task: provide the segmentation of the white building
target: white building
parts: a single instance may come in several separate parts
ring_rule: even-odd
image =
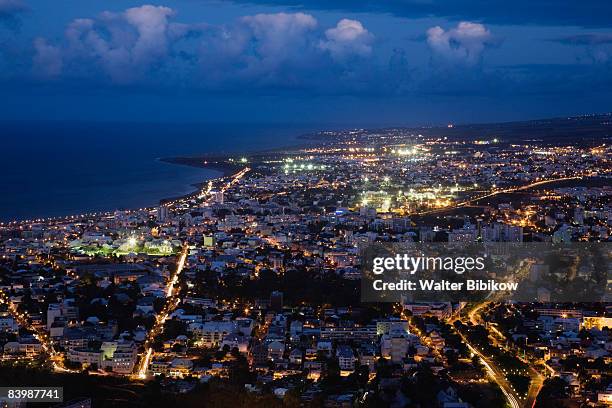
[[[160,205],[157,210],[157,218],[158,222],[163,222],[168,218],[169,212],[168,207],[164,205]]]
[[[75,348],[68,351],[66,355],[67,360],[75,363],[79,363],[83,365],[95,365],[100,368],[102,367],[102,350],[92,350],[85,348]]]
[[[285,345],[282,342],[278,341],[272,341],[268,346],[268,356],[271,360],[275,361],[276,360],[281,360],[283,357],[285,349]]]
[[[18,329],[18,324],[8,312],[7,312],[0,314],[0,331],[5,332],[16,332]]]
[[[339,362],[339,366],[342,371],[354,371],[355,367],[355,356],[353,351],[351,347],[344,345],[338,347],[336,354]]]
[[[48,305],[47,316],[47,330],[50,329],[55,319],[60,318],[64,318],[68,320],[78,319],[79,312],[78,307],[74,306],[70,300],[66,300],[62,303],[52,303]]]
[[[248,346],[249,342],[248,337],[238,333],[231,333],[224,338],[220,344],[219,348],[222,349],[226,346],[229,347],[230,350],[237,349],[240,353],[245,354],[248,352]]]
[[[408,350],[411,344],[411,340],[409,334],[403,330],[393,330],[388,334],[383,335],[381,339],[381,355],[386,358],[389,358],[392,362],[397,363],[401,362],[408,354]]]
[[[136,363],[137,353],[137,349],[133,341],[114,341],[112,342],[105,342],[101,344],[102,357],[101,355],[102,363],[102,368],[107,368],[117,373],[126,374],[131,374]]]
[[[209,321],[211,322],[199,323],[193,323],[189,325],[189,330],[193,332],[198,342],[205,347],[218,347],[227,335],[237,332],[237,324],[234,322],[229,322]]]

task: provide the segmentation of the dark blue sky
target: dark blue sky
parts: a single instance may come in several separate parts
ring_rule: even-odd
[[[520,0],[509,1],[462,0],[290,0],[246,1],[168,0],[164,1],[86,0],[0,0],[0,119],[64,119],[130,121],[263,122],[335,123],[350,125],[390,125],[507,120],[612,111],[612,2],[605,0]]]

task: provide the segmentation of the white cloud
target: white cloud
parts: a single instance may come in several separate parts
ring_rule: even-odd
[[[305,41],[304,34],[317,28],[317,21],[312,15],[301,13],[286,14],[288,13],[277,13],[275,14],[259,14],[252,16],[241,17],[240,22],[251,29],[253,35],[257,40],[261,41],[260,46],[261,52],[265,54],[273,54],[292,46],[294,41]]]
[[[326,30],[325,35],[326,39],[320,42],[320,47],[325,50],[329,51],[332,57],[337,60],[343,60],[354,55],[363,57],[371,55],[372,49],[373,36],[358,20],[343,19],[338,22],[336,27]]]
[[[125,20],[137,30],[139,35],[131,51],[134,63],[148,63],[153,59],[165,55],[168,47],[168,30],[169,24],[168,19],[176,14],[174,11],[167,7],[146,5],[141,7],[131,8],[123,13]]]
[[[168,7],[146,5],[119,12],[103,12],[96,17],[75,19],[65,29],[63,42],[55,45],[39,40],[35,45],[34,66],[49,58],[50,46],[63,62],[52,71],[62,71],[66,76],[93,77],[102,73],[117,83],[132,83],[165,77],[213,88],[226,86],[262,85],[301,87],[320,80],[323,76],[341,73],[347,66],[337,63],[354,55],[367,57],[372,51],[372,36],[359,21],[343,19],[336,26],[325,31],[319,30],[317,20],[311,15],[303,13],[280,13],[245,16],[228,25],[213,25],[204,23],[186,24],[174,22],[175,12]],[[44,67],[37,67],[38,72],[46,71]]]
[[[468,22],[460,22],[456,27],[446,31],[438,25],[427,30],[427,41],[430,48],[435,55],[443,58],[449,60],[473,64],[479,61],[482,53],[486,46],[493,43],[493,37],[488,29],[483,24]]]
[[[286,62],[301,59],[309,50],[309,36],[317,27],[317,21],[313,16],[302,13],[289,14],[285,13],[260,14],[242,17],[236,29],[240,31],[244,29],[248,31],[245,45],[252,48],[255,52],[253,56],[264,69],[273,69]]]
[[[34,59],[35,74],[45,77],[56,77],[61,74],[63,66],[62,56],[61,51],[58,47],[48,44],[46,40],[42,38],[38,38],[34,40],[34,47],[36,52]]]
[[[172,28],[169,19],[176,14],[168,7],[144,5],[139,7],[130,8],[121,13],[103,12],[95,19],[75,19],[70,23],[65,31],[66,46],[61,48],[61,52],[67,59],[90,59],[100,65],[105,73],[110,76],[113,81],[120,82],[130,82],[139,76],[145,70],[168,55],[169,39],[177,31]],[[35,48],[37,53],[34,59],[35,66],[46,57],[40,53],[48,51],[48,46],[39,41]]]

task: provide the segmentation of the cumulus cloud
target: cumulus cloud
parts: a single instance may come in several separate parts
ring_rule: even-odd
[[[494,38],[488,29],[482,24],[464,21],[459,23],[455,28],[445,30],[438,25],[427,30],[427,42],[432,52],[435,56],[450,61],[461,62],[468,64],[474,64],[480,61],[482,53],[486,46],[494,44]]]
[[[358,20],[342,19],[337,23],[336,27],[325,30],[325,40],[320,41],[320,47],[325,50],[329,51],[330,55],[337,60],[344,60],[348,57],[355,56],[365,57],[370,55],[372,51],[372,44],[374,37]]]
[[[35,74],[42,77],[56,77],[61,74],[63,64],[61,51],[58,47],[51,45],[43,38],[38,38],[34,40],[34,47],[36,52],[34,58],[34,64]]]
[[[50,76],[67,75],[92,77],[101,72],[117,83],[132,83],[149,79],[156,75],[171,76],[189,84],[215,88],[228,86],[261,85],[286,86],[307,86],[321,76],[347,68],[337,62],[356,56],[364,57],[371,54],[373,37],[359,21],[345,19],[326,31],[319,29],[317,20],[311,15],[303,13],[279,13],[244,16],[229,24],[215,25],[205,23],[187,24],[174,22],[176,12],[168,7],[145,5],[120,12],[104,12],[94,18],[75,19],[67,26],[62,43],[52,44],[42,39],[37,39],[34,45],[36,53],[34,59],[35,71]]]
[[[316,37],[318,21],[310,15],[302,13],[277,13],[275,14],[260,14],[242,17],[230,25],[210,26],[203,32],[197,55],[198,64],[200,68],[200,82],[214,88],[229,86],[261,86],[265,85],[284,86],[296,86],[302,79],[299,74],[312,67],[319,60],[313,42]]]
[[[558,37],[549,40],[551,41],[572,46],[581,47],[585,52],[585,56],[578,59],[582,62],[587,62],[597,64],[608,64],[612,59],[612,33],[589,33]]]
[[[317,20],[312,16],[308,14],[300,13],[289,14],[285,13],[278,13],[274,14],[259,14],[252,16],[241,17],[240,22],[251,29],[254,38],[258,43],[258,50],[261,55],[268,56],[272,56],[284,53],[290,53],[294,47],[305,44],[306,40],[305,35],[317,27]]]
[[[149,63],[151,60],[167,54],[168,18],[175,14],[173,10],[167,7],[146,5],[141,7],[127,9],[123,14],[125,21],[137,30],[138,36],[131,50],[131,57],[135,63]]]
[[[244,48],[240,50],[241,54],[248,57],[248,63],[250,68],[257,71],[268,71],[278,69],[281,65],[298,61],[302,61],[310,55],[312,49],[310,35],[317,27],[317,20],[310,15],[302,13],[289,14],[285,13],[259,14],[241,18],[237,24],[230,29],[238,32],[246,38],[243,44]]]
[[[89,61],[100,65],[105,73],[115,82],[127,82],[132,81],[155,63],[168,55],[168,46],[170,39],[177,32],[171,25],[168,19],[174,15],[174,11],[170,8],[159,6],[144,5],[139,7],[130,8],[121,13],[107,12],[102,13],[95,19],[76,19],[69,24],[65,31],[65,43],[61,48],[52,46],[41,40],[35,42],[36,54],[34,58],[35,68],[48,58],[51,51],[55,54],[60,53],[63,59]],[[56,69],[62,70],[62,64],[55,64]]]

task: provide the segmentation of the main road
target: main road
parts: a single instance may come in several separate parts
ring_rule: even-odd
[[[144,344],[144,354],[140,361],[136,374],[136,378],[141,379],[146,379],[148,369],[153,353],[153,344],[157,336],[162,333],[164,325],[169,316],[180,302],[176,295],[176,291],[180,276],[184,268],[189,251],[189,244],[185,242],[179,257],[175,271],[168,281],[166,288],[166,301],[162,310],[157,316],[154,324],[148,334]],[[229,181],[219,189],[223,193],[240,181],[251,169],[246,167],[233,175]],[[209,183],[206,190],[200,195],[201,198],[210,193],[213,185]],[[211,201],[210,197],[204,201]]]
[[[533,365],[529,360],[522,358],[518,355],[515,355],[519,360],[528,365],[529,375],[531,380],[529,389],[527,395],[523,398],[516,393],[506,379],[505,375],[501,369],[495,365],[496,364],[474,348],[460,332],[460,334],[472,352],[476,351],[476,353],[484,363],[486,369],[498,384],[506,396],[510,404],[514,407],[516,406],[510,401],[512,399],[520,404],[515,407],[522,406],[528,408],[532,408],[543,385],[544,377]],[[467,316],[470,322],[474,325],[483,325],[483,320],[481,316],[482,311],[490,302],[482,302],[472,309]],[[506,338],[500,331],[492,326],[492,331],[501,338]]]
[[[22,327],[32,332],[35,339],[39,341],[43,351],[48,357],[54,371],[59,372],[77,372],[79,371],[69,369],[64,366],[63,357],[61,353],[55,351],[53,342],[48,333],[47,333],[38,327],[31,324],[29,317],[26,312],[20,312],[8,295],[2,291],[0,291],[0,304],[6,304],[9,312],[15,321]]]
[[[185,243],[179,257],[175,271],[169,280],[166,289],[166,302],[161,312],[156,317],[155,323],[149,332],[145,341],[144,346],[145,352],[137,371],[137,377],[141,379],[146,379],[148,367],[149,366],[153,352],[152,344],[154,343],[156,337],[163,331],[163,327],[167,319],[179,302],[179,299],[175,298],[176,290],[180,275],[185,266],[187,256],[189,252],[189,246]]]
[[[478,356],[484,367],[488,376],[499,386],[509,405],[513,408],[521,408],[524,406],[520,403],[521,398],[512,387],[507,380],[502,370],[496,366],[494,362],[478,350],[475,346],[470,343],[468,338],[461,331],[457,330],[458,333],[470,351],[474,355]],[[469,319],[474,325],[476,321],[477,312],[486,306],[489,302],[481,302],[467,314]]]
[[[529,189],[551,183],[562,181],[575,180],[579,180],[583,178],[583,176],[575,176],[571,177],[566,177],[542,180],[531,183],[527,185],[519,186],[501,190],[495,190],[484,195],[468,199],[468,200],[446,207],[425,211],[414,214],[419,216],[440,213],[459,208],[468,206],[473,203],[480,200],[502,194],[528,190]]]

